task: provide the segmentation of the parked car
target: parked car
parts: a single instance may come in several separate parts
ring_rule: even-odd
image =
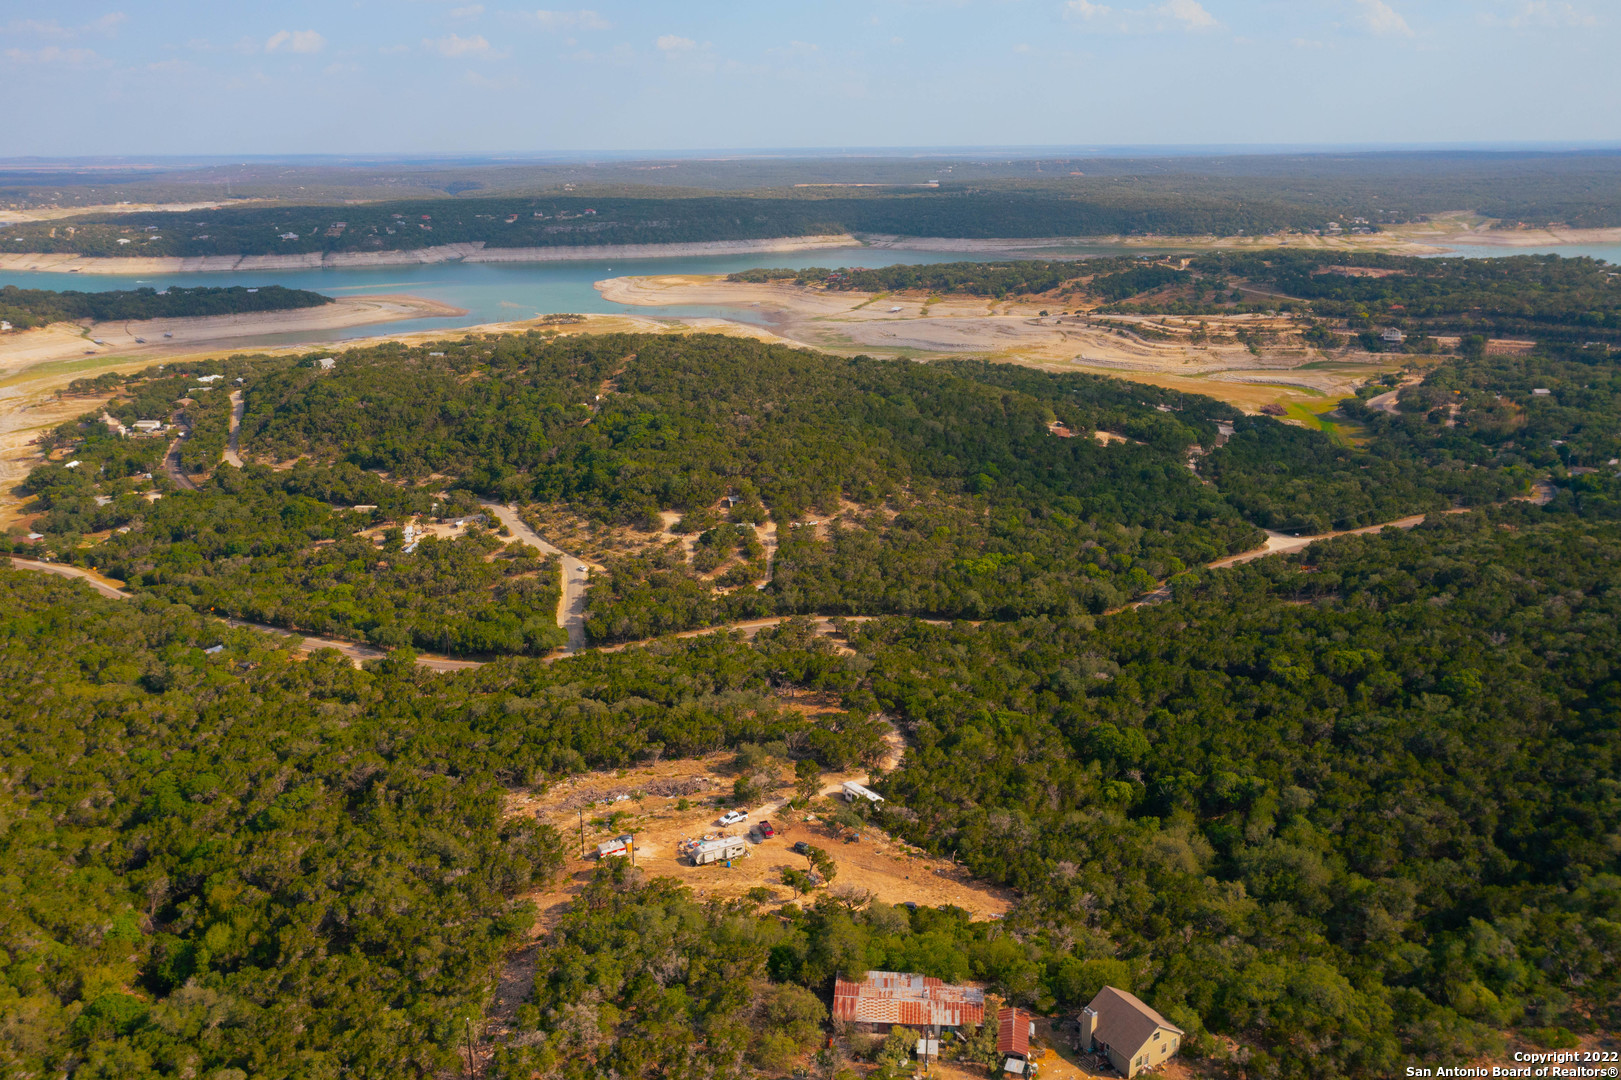
[[[802,840],[794,843],[790,849],[794,854],[804,855],[808,853],[810,846],[807,842]]]
[[[771,823],[767,820],[762,819],[757,825],[756,828],[762,839],[769,839],[775,836],[775,830]]]
[[[726,813],[719,820],[719,824],[723,826],[727,826],[741,822],[746,821],[748,816],[747,812],[742,810],[734,810]]]

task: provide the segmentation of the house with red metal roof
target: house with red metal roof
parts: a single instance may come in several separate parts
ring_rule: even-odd
[[[1016,1075],[1026,1075],[1030,1054],[1030,1039],[1034,1031],[1034,1021],[1031,1013],[1016,1007],[1002,1007],[998,1014],[998,1032],[997,1055],[1003,1062],[1004,1073]]]
[[[937,1036],[941,1030],[978,1026],[985,1021],[984,991],[977,988],[945,984],[939,979],[915,974],[869,970],[861,980],[848,980],[839,975],[835,981],[832,1012],[834,1019],[855,1026],[857,1030],[886,1034],[895,1024]]]

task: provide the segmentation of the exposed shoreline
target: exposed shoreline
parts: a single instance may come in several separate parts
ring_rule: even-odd
[[[76,322],[65,322],[0,336],[0,376],[8,380],[34,366],[69,360],[82,361],[97,357],[138,359],[153,358],[249,344],[253,339],[282,334],[306,334],[420,318],[459,317],[467,310],[445,303],[411,295],[365,295],[341,298],[316,307],[220,315],[97,322],[87,326]]]
[[[1119,248],[1122,252],[1152,250],[1206,250],[1276,248],[1440,256],[1458,245],[1511,248],[1621,244],[1621,228],[1583,229],[1497,229],[1445,219],[1372,234],[1354,235],[1278,234],[1251,236],[1172,236],[1168,235],[1001,238],[958,238],[833,234],[753,240],[563,247],[491,248],[480,242],[450,244],[412,250],[261,255],[107,257],[46,253],[0,252],[0,270],[71,274],[138,275],[202,272],[263,272],[320,269],[357,269],[449,263],[546,263],[654,259],[801,252],[858,247],[992,256],[1021,255],[1054,258],[1081,258],[1101,252],[1065,253],[1064,248]]]
[[[203,272],[254,272],[322,269],[357,269],[456,262],[477,263],[537,263],[592,261],[604,259],[649,259],[805,251],[863,246],[860,240],[850,235],[838,234],[753,240],[631,245],[598,245],[570,247],[491,248],[480,242],[452,244],[407,251],[313,253],[284,255],[212,256],[95,257],[72,254],[0,252],[0,270],[72,274],[122,275]]]

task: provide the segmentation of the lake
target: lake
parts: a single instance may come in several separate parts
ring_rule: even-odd
[[[465,317],[416,319],[319,332],[313,335],[279,335],[242,341],[243,345],[289,344],[313,338],[324,340],[377,336],[394,330],[445,330],[565,312],[730,318],[741,321],[764,322],[759,311],[746,307],[635,307],[605,301],[594,288],[594,282],[613,276],[675,274],[713,275],[766,266],[798,269],[810,266],[863,267],[958,261],[990,261],[994,255],[855,246],[821,251],[552,263],[450,263],[365,269],[324,269],[272,272],[183,273],[145,276],[99,275],[0,271],[0,284],[36,289],[101,291],[117,289],[278,284],[337,296],[382,293],[410,293],[467,309]],[[1454,248],[1452,252],[1477,258],[1548,252],[1570,256],[1587,255],[1621,265],[1621,244],[1528,249],[1476,246]],[[1027,258],[1086,255],[1153,254],[1142,249],[1100,244],[1092,248],[1079,246],[1025,254]]]

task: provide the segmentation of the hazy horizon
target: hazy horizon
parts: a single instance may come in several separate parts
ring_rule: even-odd
[[[317,4],[302,0],[249,10],[186,1],[62,6],[14,2],[1,22],[0,95],[23,105],[9,117],[8,158],[359,155],[642,155],[966,151],[1152,152],[1609,146],[1621,142],[1621,85],[1607,73],[1621,40],[1621,19],[1594,0],[1175,0],[1131,4],[1068,0],[840,0],[799,10],[625,2],[562,11],[452,2]]]

